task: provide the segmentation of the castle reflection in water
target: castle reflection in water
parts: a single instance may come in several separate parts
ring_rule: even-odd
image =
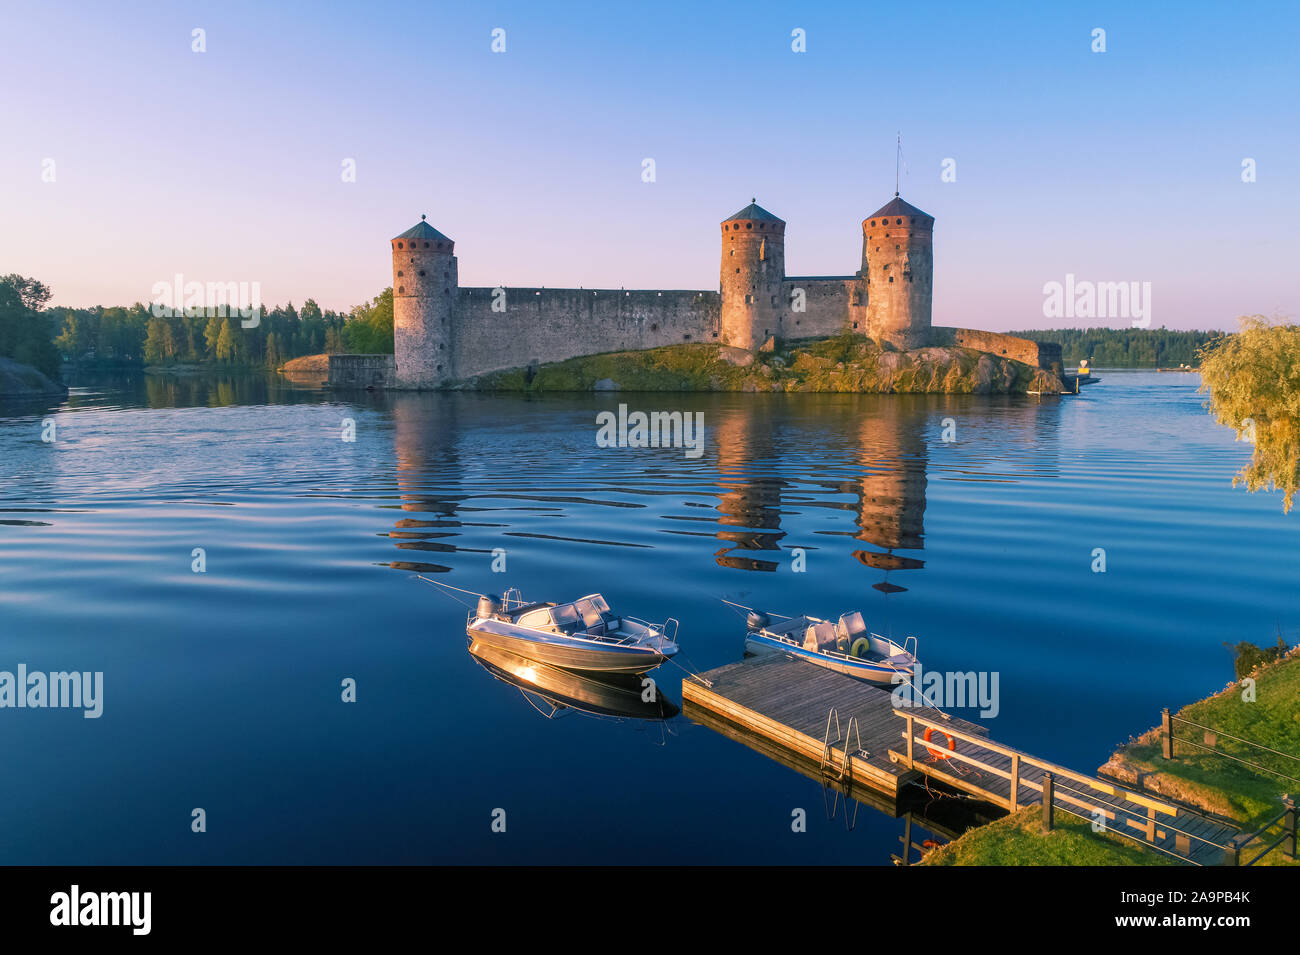
[[[667,449],[603,449],[595,446],[595,414],[614,402],[585,396],[549,404],[502,397],[395,394],[374,399],[392,420],[400,517],[388,534],[404,557],[391,561],[392,568],[437,573],[465,566],[464,555],[478,555],[485,571],[495,548],[511,549],[521,538],[595,547],[653,547],[655,532],[709,542],[698,550],[721,567],[768,573],[791,567],[801,551],[806,555],[825,547],[827,537],[850,537],[855,565],[875,572],[872,586],[887,593],[905,589],[906,572],[923,568],[927,483],[933,457],[942,459],[944,426],[961,436],[964,420],[977,428],[990,427],[990,412],[1018,435],[1050,432],[1055,407],[1020,398],[975,398],[963,396],[757,396],[629,395],[617,399],[648,410],[704,410],[707,453],[696,461]],[[797,514],[803,537],[793,540],[786,525]],[[601,511],[598,530],[586,533],[595,519],[578,514]],[[662,513],[667,497],[677,512]],[[846,511],[843,521],[825,517]],[[661,510],[647,519],[646,506]]]

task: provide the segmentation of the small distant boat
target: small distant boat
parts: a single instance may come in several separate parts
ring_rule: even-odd
[[[567,603],[544,602],[526,603],[514,588],[500,598],[490,594],[480,596],[477,607],[468,614],[467,633],[481,646],[497,648],[544,664],[570,670],[633,674],[643,674],[678,654],[675,639],[679,623],[671,617],[665,624],[654,624],[638,618],[614,613],[601,594],[591,594]]]
[[[911,681],[916,661],[916,637],[910,637],[901,645],[885,637],[869,632],[860,612],[845,613],[835,623],[810,616],[787,617],[748,609],[745,652],[751,654],[782,652],[865,681],[886,685]],[[896,674],[903,674],[902,680],[896,678]]]

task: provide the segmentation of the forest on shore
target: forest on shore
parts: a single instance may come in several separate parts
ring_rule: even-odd
[[[212,364],[217,366],[274,369],[295,357],[323,353],[393,353],[393,306],[391,286],[370,301],[343,312],[324,310],[310,297],[299,307],[290,304],[272,307],[260,306],[244,319],[235,308],[176,308],[171,315],[156,315],[149,305],[75,307],[49,306],[50,289],[38,280],[15,275],[0,276],[0,355],[33,366],[56,381],[64,362],[83,368]]]
[[[1208,344],[1223,337],[1224,332],[1216,331],[1122,328],[1059,328],[1016,331],[1007,334],[1041,342],[1061,344],[1062,360],[1073,365],[1085,359],[1095,368],[1122,368],[1169,367],[1184,364],[1199,365],[1198,352]]]

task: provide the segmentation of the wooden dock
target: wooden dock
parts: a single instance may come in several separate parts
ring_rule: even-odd
[[[691,719],[739,740],[812,778],[837,785],[856,799],[867,792],[865,802],[898,816],[900,797],[910,784],[930,780],[1008,811],[1044,804],[1044,790],[1051,794],[1045,821],[1057,813],[1069,813],[1175,859],[1196,865],[1221,864],[1240,833],[1239,827],[1169,802],[1066,768],[990,739],[986,728],[928,707],[895,708],[890,688],[880,688],[784,654],[772,654],[724,666],[701,674],[712,686],[683,681],[683,713]]]
[[[888,749],[899,747],[903,724],[894,713],[890,691],[782,654],[773,654],[723,666],[703,674],[713,687],[705,687],[693,680],[683,680],[683,713],[692,719],[710,726],[709,713],[770,742],[789,755],[811,762],[823,776],[876,790],[894,807],[901,788],[922,775],[891,760]],[[964,720],[945,721],[975,736],[986,733],[982,727]],[[920,707],[914,712],[942,719],[938,711]]]

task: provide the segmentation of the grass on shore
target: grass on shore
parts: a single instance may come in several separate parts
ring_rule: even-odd
[[[1041,808],[1029,807],[988,824],[969,831],[958,839],[929,853],[924,860],[926,865],[993,866],[1101,866],[1154,866],[1175,864],[1172,859],[1160,852],[1141,848],[1132,841],[1109,833],[1093,833],[1091,824],[1058,809],[1054,816],[1053,830],[1045,835],[1041,831]]]
[[[1157,726],[1131,741],[1114,755],[1104,769],[1131,785],[1140,780],[1139,788],[1236,821],[1249,833],[1279,813],[1283,793],[1297,794],[1300,785],[1175,741],[1175,760],[1163,760],[1160,730]],[[1167,865],[1176,863],[1171,857],[1110,833],[1092,833],[1090,823],[1057,810],[1053,833],[1043,835],[1040,829],[1040,809],[1034,806],[967,833],[950,844],[933,851],[924,861],[933,865]],[[1246,701],[1239,683],[1179,711],[1176,716],[1217,728],[1218,732],[1256,741],[1278,751],[1300,755],[1300,647],[1279,660],[1256,668],[1250,675],[1255,681],[1255,701]],[[1294,777],[1300,774],[1300,761],[1251,749],[1218,736],[1217,747]],[[1275,826],[1270,836],[1247,845],[1242,852],[1243,862],[1249,861],[1281,832]],[[1300,864],[1275,849],[1257,863],[1270,866]],[[1204,742],[1201,729],[1175,724],[1176,736]]]
[[[1155,727],[1121,747],[1107,765],[1120,778],[1139,777],[1147,790],[1192,804],[1240,823],[1246,830],[1256,828],[1280,811],[1280,797],[1285,793],[1300,795],[1300,784],[1242,764],[1217,753],[1205,751],[1178,741],[1186,738],[1206,746],[1204,729],[1174,723],[1174,760],[1163,760],[1161,730]],[[1255,682],[1255,701],[1247,700],[1241,683],[1233,683],[1219,693],[1180,709],[1175,716],[1213,727],[1219,732],[1214,748],[1292,777],[1300,778],[1300,759],[1289,759],[1224,738],[1223,733],[1247,739],[1279,751],[1300,756],[1300,647],[1276,662],[1257,667],[1250,676]]]

